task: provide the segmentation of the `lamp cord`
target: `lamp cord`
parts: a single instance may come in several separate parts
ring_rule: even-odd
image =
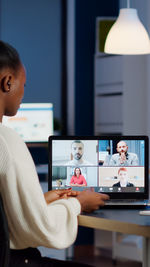
[[[127,0],[127,8],[130,8],[130,0]]]

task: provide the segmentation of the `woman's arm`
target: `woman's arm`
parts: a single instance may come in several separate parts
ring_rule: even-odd
[[[87,183],[83,175],[82,176],[82,183],[83,181],[82,186],[87,186]]]

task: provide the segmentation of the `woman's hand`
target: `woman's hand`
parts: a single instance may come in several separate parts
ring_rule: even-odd
[[[45,199],[47,203],[48,204],[56,200],[61,199],[67,199],[69,197],[75,197],[80,193],[77,191],[72,191],[72,188],[67,188],[69,189],[60,189],[49,191],[45,193],[44,194]]]
[[[90,212],[91,212],[97,209],[105,204],[105,201],[109,199],[109,196],[105,194],[96,193],[93,188],[87,189],[89,190],[79,191],[72,191],[72,188],[67,188],[69,189],[60,189],[49,191],[43,194],[47,203],[48,204],[56,200],[61,199],[67,199],[70,197],[76,197],[80,203],[81,205],[81,211]]]
[[[81,211],[90,212],[94,211],[95,210],[99,209],[100,206],[104,206],[105,204],[105,200],[106,202],[109,198],[109,196],[105,194],[96,193],[93,189],[89,190],[85,190],[79,193],[77,197],[77,198],[79,201],[81,205]]]

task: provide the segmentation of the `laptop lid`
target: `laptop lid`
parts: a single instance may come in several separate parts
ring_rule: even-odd
[[[53,188],[71,187],[76,190],[82,190],[93,187],[96,192],[106,193],[110,195],[111,199],[148,199],[148,145],[149,141],[147,136],[97,136],[91,137],[87,136],[49,136],[49,177],[48,181],[49,191]]]

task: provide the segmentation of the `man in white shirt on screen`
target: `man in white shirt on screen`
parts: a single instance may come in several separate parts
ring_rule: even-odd
[[[88,160],[83,159],[84,149],[84,145],[82,141],[78,140],[74,140],[71,145],[71,152],[73,159],[67,162],[66,165],[69,166],[73,166],[88,165],[93,165],[93,163],[86,161]]]

